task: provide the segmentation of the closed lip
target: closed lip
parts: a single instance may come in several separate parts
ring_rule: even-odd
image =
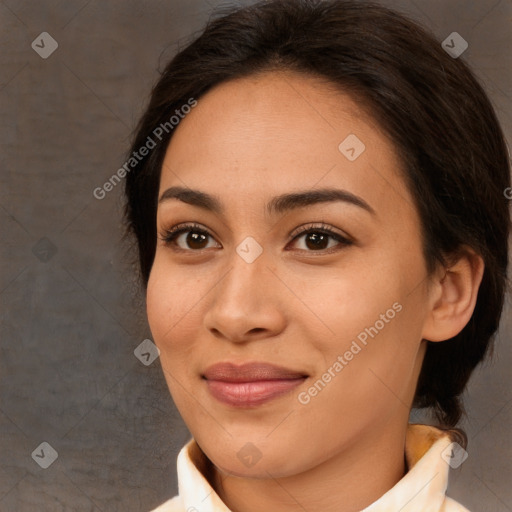
[[[239,365],[229,362],[221,362],[208,367],[204,372],[202,377],[209,380],[237,383],[252,382],[272,380],[287,380],[300,379],[308,377],[306,373],[275,365],[263,362],[252,362]]]
[[[206,383],[210,394],[220,402],[231,407],[244,408],[258,407],[277,398],[289,393],[303,382],[308,377],[304,373],[287,368],[278,366],[263,362],[252,362],[239,365],[229,362],[222,362],[209,367],[202,376]]]

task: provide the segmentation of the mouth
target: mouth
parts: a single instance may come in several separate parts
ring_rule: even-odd
[[[213,397],[224,404],[236,407],[253,407],[261,405],[286,394],[304,382],[309,375],[286,368],[265,363],[255,362],[238,366],[232,363],[219,363],[208,368],[202,376],[206,383],[209,391]]]

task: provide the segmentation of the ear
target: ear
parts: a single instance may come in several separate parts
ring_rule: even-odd
[[[469,321],[473,313],[476,303],[478,290],[484,273],[484,263],[482,257],[470,248],[465,247],[458,254],[455,262],[443,271],[436,274],[430,286],[430,306],[422,334],[423,339],[431,341],[443,341],[451,338],[459,334]]]

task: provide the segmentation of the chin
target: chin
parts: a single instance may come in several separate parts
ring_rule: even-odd
[[[279,447],[269,443],[260,450],[253,444],[249,442],[235,442],[236,446],[242,446],[238,449],[233,451],[233,442],[227,450],[223,450],[219,445],[215,445],[214,450],[208,450],[207,456],[214,465],[223,473],[245,478],[268,479],[270,475],[277,478],[286,477],[295,474],[299,471],[298,467],[304,465],[302,461],[298,460],[293,450],[283,445]]]

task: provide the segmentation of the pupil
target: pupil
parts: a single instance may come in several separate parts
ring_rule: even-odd
[[[317,233],[311,233],[307,236],[306,241],[308,248],[321,248],[322,249],[326,247],[327,236],[325,234]],[[307,242],[311,241],[312,243],[312,247],[310,247],[309,243]]]
[[[200,238],[203,238],[202,242],[204,242],[206,238],[207,237],[203,234],[190,232],[187,238],[187,243],[193,247],[194,248],[203,248],[201,247],[194,246],[194,244],[201,244],[201,242]]]

